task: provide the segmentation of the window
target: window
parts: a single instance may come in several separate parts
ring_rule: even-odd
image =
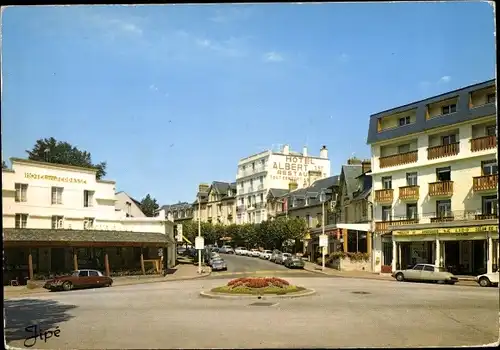
[[[391,208],[390,206],[382,206],[382,221],[391,221],[392,217]]]
[[[264,176],[261,176],[260,179],[260,184],[262,185],[263,184]]]
[[[425,265],[424,266],[423,270],[426,271],[430,272],[434,272],[434,268],[433,266]]]
[[[307,197],[306,196],[304,206],[308,206],[309,204],[309,198]]]
[[[52,216],[52,229],[62,228],[63,226],[63,220],[64,220],[63,216]]]
[[[423,270],[424,265],[420,264],[418,264],[414,266],[413,269],[413,270],[417,270],[419,271]]]
[[[292,198],[292,203],[291,207],[296,207],[297,205],[297,200],[294,196],[294,198]]]
[[[27,202],[27,191],[28,185],[26,184],[15,183],[15,202]]]
[[[89,271],[79,271],[79,272],[78,276],[81,277],[88,277],[89,275]]]
[[[454,113],[456,112],[456,104],[449,104],[451,105],[443,106],[442,109],[442,115],[444,115]]]
[[[447,200],[438,200],[436,203],[436,216],[440,218],[452,217],[451,206],[451,200],[449,199]]]
[[[451,168],[449,167],[443,167],[445,168],[440,168],[436,169],[436,176],[438,181],[451,181]]]
[[[399,118],[399,126],[402,126],[410,124],[410,116],[406,116],[406,117]]]
[[[26,214],[16,214],[15,217],[15,228],[26,228],[27,226],[27,221],[28,215]]]
[[[260,195],[260,202],[264,202],[264,197],[262,193]]]
[[[94,277],[98,277],[99,275],[97,271],[89,271],[89,276]]]
[[[309,228],[313,227],[312,226],[312,218],[308,213],[305,218],[308,229]]]
[[[418,176],[417,172],[413,172],[411,173],[407,173],[406,176],[407,186],[417,186],[417,182]]]
[[[392,189],[392,177],[382,177],[382,183],[383,189]]]
[[[54,204],[62,204],[62,200],[63,188],[59,187],[52,187],[51,192],[51,203]]]
[[[484,176],[489,175],[493,175],[498,173],[498,164],[496,160],[491,160],[487,161],[483,161],[482,164],[482,173]]]
[[[411,203],[413,204],[407,204],[406,208],[406,212],[407,220],[416,220],[418,216],[417,205],[416,203]]]
[[[410,152],[410,144],[406,144],[402,145],[399,145],[398,148],[398,152],[399,154],[406,153]]]
[[[92,207],[93,205],[93,201],[94,191],[92,191],[84,190],[84,207]]]
[[[496,134],[496,125],[491,125],[486,127],[486,136],[495,136]]]
[[[487,101],[488,105],[490,103],[495,103],[496,97],[496,93],[492,93],[487,95]]]
[[[482,214],[485,215],[497,215],[498,211],[498,200],[496,195],[492,196],[483,196],[482,199]]]
[[[456,143],[456,136],[455,134],[451,134],[451,135],[442,136],[442,145],[448,145]]]

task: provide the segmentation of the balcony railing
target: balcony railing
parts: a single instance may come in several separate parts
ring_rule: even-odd
[[[494,190],[497,188],[498,184],[498,174],[494,174],[492,175],[488,175],[473,177],[473,190],[475,191],[479,191]]]
[[[497,220],[498,218],[498,214],[478,214],[475,216],[475,220]]]
[[[438,196],[452,196],[453,194],[453,181],[441,181],[439,182],[429,183],[429,196],[433,197]]]
[[[382,232],[387,231],[389,230],[389,226],[397,226],[412,225],[420,223],[418,218],[414,218],[408,219],[410,218],[403,217],[403,218],[395,220],[385,221],[376,222],[375,225],[375,231],[378,232]]]
[[[419,197],[419,186],[405,186],[403,187],[399,187],[399,199],[402,200],[417,200]]]
[[[455,142],[457,143],[452,143],[450,144],[437,146],[433,147],[429,147],[427,150],[428,154],[428,159],[434,159],[452,156],[457,155],[459,152],[459,142]]]
[[[454,222],[459,221],[488,220],[490,216],[495,214],[478,214],[482,211],[480,210],[460,210],[452,211],[436,212],[420,213],[413,219],[408,219],[406,215],[398,216],[394,216],[390,222],[389,226],[405,225],[409,225],[426,222],[437,223],[447,222],[454,221]]]
[[[393,201],[393,189],[383,189],[379,190],[376,190],[375,193],[375,201],[381,203],[388,203]]]
[[[380,222],[375,222],[375,232],[384,232],[388,231],[388,228],[390,221],[378,221]]]
[[[496,135],[489,135],[491,136],[486,136],[475,138],[471,140],[471,151],[473,152],[485,150],[493,148],[496,148],[497,143],[497,139]]]
[[[430,218],[430,222],[433,223],[441,223],[455,221],[455,220],[454,216],[447,215],[445,216],[438,216]]]
[[[382,157],[379,158],[379,160],[380,168],[384,168],[389,167],[401,165],[417,162],[418,160],[418,151],[410,151],[412,152],[401,153],[393,155]]]

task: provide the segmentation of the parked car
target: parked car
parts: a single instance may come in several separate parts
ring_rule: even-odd
[[[273,250],[273,251],[269,260],[273,262],[276,262],[276,258],[281,254],[282,254],[282,252],[278,250]]]
[[[398,270],[392,273],[392,277],[401,282],[404,281],[422,281],[444,283],[450,284],[454,284],[458,282],[458,278],[448,271],[443,267],[436,266],[431,264],[416,264],[412,269]]]
[[[257,249],[251,249],[251,256],[254,257],[259,257],[260,255],[260,251]]]
[[[276,257],[275,262],[279,264],[284,264],[285,260],[293,255],[289,253],[281,253]]]
[[[182,255],[186,254],[187,250],[185,247],[180,246],[178,247],[177,248],[177,253],[178,255]]]
[[[68,291],[73,289],[77,289],[101,287],[110,287],[113,283],[113,278],[105,276],[98,270],[83,269],[81,270],[72,271],[71,275],[62,276],[49,280],[44,284],[44,288],[53,291],[61,290]]]
[[[485,287],[494,286],[498,287],[499,283],[499,273],[498,271],[493,273],[485,274],[480,275],[475,278],[476,282],[482,287]]]
[[[260,256],[258,256],[262,259],[270,260],[268,259],[271,257],[272,251],[270,250],[265,250],[261,252],[260,251]]]
[[[213,261],[217,259],[221,259],[220,255],[218,254],[220,253],[212,252],[210,257],[207,262],[207,263],[208,266],[212,266]]]
[[[227,245],[223,245],[225,246],[222,246],[219,250],[220,253],[229,254],[231,253],[229,253],[231,250],[233,254],[234,252],[234,251],[232,247]]]
[[[305,264],[303,260],[300,256],[291,256],[284,261],[284,265],[288,268],[300,268],[300,269],[304,268]]]
[[[248,250],[244,247],[239,247],[235,248],[235,254],[238,255],[245,255],[245,252]]]
[[[211,260],[211,267],[212,271],[227,271],[227,265],[225,261],[219,256],[220,257],[215,258]]]

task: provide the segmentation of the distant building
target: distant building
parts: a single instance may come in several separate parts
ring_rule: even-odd
[[[188,221],[193,219],[193,204],[186,202],[179,202],[179,203],[168,205],[164,205],[160,207],[159,211],[164,211],[166,216],[165,216],[167,220],[177,223],[181,223],[184,221]]]
[[[146,217],[146,215],[142,212],[140,202],[136,200],[123,191],[121,191],[116,194],[115,211],[119,211],[124,213],[126,217]]]
[[[192,206],[194,214],[194,219],[198,220],[198,215],[201,215],[201,221],[216,224],[229,225],[235,223],[236,211],[236,207],[235,203],[236,199],[236,183],[215,181],[207,188],[204,183],[199,189],[198,195],[196,200]],[[201,214],[199,211],[198,198],[201,198]]]
[[[238,164],[238,170],[236,183],[237,187],[237,224],[249,223],[259,223],[269,218],[266,205],[269,189],[287,190],[291,191],[309,186],[316,181],[330,176],[330,163],[326,146],[321,149],[319,157],[309,155],[306,146],[301,153],[291,151],[289,146],[285,145],[279,152],[270,150],[256,154],[240,160]]]

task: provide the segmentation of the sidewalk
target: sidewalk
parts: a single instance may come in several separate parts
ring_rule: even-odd
[[[331,276],[348,278],[371,279],[389,281],[395,281],[395,279],[389,274],[376,273],[367,271],[340,271],[327,267],[322,272],[322,267],[316,264],[306,261],[305,264],[304,269],[311,272],[323,274]],[[469,276],[456,276],[460,279],[458,285],[465,286],[478,286],[473,277]]]
[[[209,276],[212,273],[210,267],[203,266],[202,275],[198,274],[198,267],[191,264],[178,264],[175,268],[171,269],[166,277],[155,275],[145,275],[133,276],[113,277],[113,286],[120,286],[149,283],[188,280],[200,278]],[[50,293],[43,288],[44,281],[35,281],[36,288],[27,288],[27,286],[20,286],[16,287],[10,286],[4,286],[4,299],[42,293]]]

